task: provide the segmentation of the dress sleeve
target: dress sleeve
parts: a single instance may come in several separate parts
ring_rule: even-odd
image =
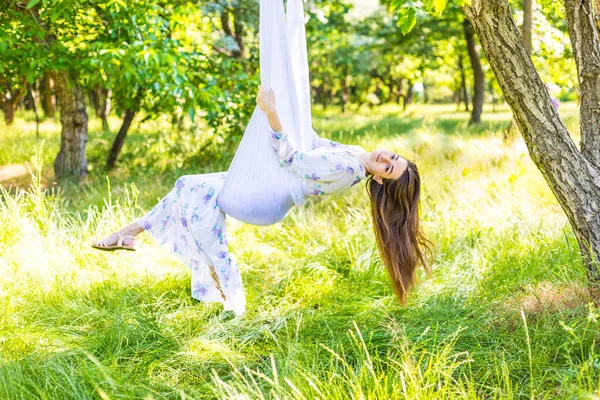
[[[296,152],[290,165],[289,170],[298,176],[305,179],[308,185],[308,191],[310,195],[319,195],[337,193],[345,190],[359,182],[365,177],[364,167],[356,160],[337,156],[328,151],[320,151],[318,148],[308,152]]]
[[[287,133],[284,131],[280,131],[276,132],[269,126],[269,133],[271,138],[271,142],[272,146],[277,153],[279,157],[280,167],[283,167],[292,163],[294,156],[297,152],[294,145],[287,136]]]
[[[317,148],[306,152],[296,150],[284,131],[276,132],[270,128],[272,146],[279,155],[280,167],[286,168],[296,175],[307,180],[309,195],[316,195],[330,194],[343,191],[359,182],[365,175],[364,167],[356,160],[344,159],[336,156],[328,151],[321,151]]]
[[[312,142],[312,147],[313,149],[321,147],[332,147],[350,149],[363,152],[365,151],[362,147],[358,146],[351,145],[347,145],[337,142],[324,138],[319,137],[313,129]]]

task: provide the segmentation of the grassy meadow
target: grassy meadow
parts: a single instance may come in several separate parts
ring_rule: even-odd
[[[391,148],[417,163],[423,180],[422,224],[437,248],[431,274],[420,271],[418,285],[405,306],[397,304],[375,247],[364,184],[357,185],[343,194],[312,199],[307,206],[294,209],[282,223],[267,227],[251,226],[229,219],[230,245],[241,266],[248,301],[247,314],[238,318],[218,304],[205,304],[190,298],[190,270],[145,233],[139,236],[139,251],[107,253],[93,250],[88,243],[119,228],[147,211],[172,188],[178,176],[225,170],[233,153],[220,137],[212,137],[200,126],[176,130],[163,120],[133,125],[117,167],[107,175],[103,167],[113,136],[101,131],[99,120],[91,119],[88,147],[90,175],[81,187],[58,187],[52,179],[52,163],[60,144],[60,124],[44,121],[36,138],[33,114],[19,114],[14,126],[0,129],[0,399],[584,399],[600,399],[600,314],[586,290],[586,279],[574,237],[561,208],[530,159],[521,137],[505,140],[502,133],[512,118],[507,108],[485,109],[481,126],[467,127],[468,113],[441,106],[415,106],[404,112],[390,105],[339,114],[339,109],[315,110],[315,130],[325,137],[366,148]],[[560,112],[572,133],[577,136],[577,110],[575,104],[562,104]],[[115,117],[110,126],[116,131],[119,121]]]

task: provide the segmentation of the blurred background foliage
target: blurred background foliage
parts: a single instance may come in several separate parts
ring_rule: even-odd
[[[259,1],[255,0],[186,1],[160,2],[111,0],[32,0],[27,3],[4,0],[0,17],[0,75],[2,106],[7,124],[12,124],[16,110],[33,110],[39,123],[52,118],[58,119],[52,72],[64,71],[82,88],[89,113],[101,119],[103,132],[115,132],[102,137],[104,156],[91,149],[90,171],[114,168],[124,143],[128,154],[121,157],[129,162],[145,163],[140,158],[152,157],[152,147],[181,141],[183,135],[194,141],[196,154],[212,149],[229,160],[236,147],[255,104],[254,99],[259,82],[258,67]],[[404,110],[413,104],[455,103],[457,108],[470,109],[483,106],[473,104],[475,68],[470,62],[462,13],[456,4],[450,2],[442,15],[417,9],[413,18],[419,21],[409,33],[404,34],[402,12],[394,12],[393,1],[340,0],[328,1],[309,0],[305,3],[312,97],[316,108],[338,107],[341,113],[357,111],[363,107],[375,108],[388,104],[400,104]],[[539,1],[534,17],[532,57],[543,80],[548,83],[553,96],[562,101],[577,100],[576,74],[562,8],[553,1]],[[481,99],[493,109],[503,102],[502,94],[485,58],[481,53],[479,61],[485,82]],[[142,132],[150,121],[160,121],[161,132],[134,143],[126,139],[130,128]],[[518,24],[522,21],[522,3],[513,1],[513,12]]]

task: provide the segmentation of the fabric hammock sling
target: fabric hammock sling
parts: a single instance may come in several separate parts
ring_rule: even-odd
[[[260,0],[260,64],[261,84],[267,91],[271,87],[275,93],[278,113],[285,131],[297,150],[306,151],[312,148],[312,129],[310,103],[310,92],[303,4],[301,0],[287,0],[287,25],[284,11],[283,0]],[[295,204],[300,205],[304,200],[298,178],[279,166],[279,160],[271,145],[268,120],[265,113],[257,105],[247,126],[239,146],[228,170],[226,181],[218,196],[217,203],[222,211],[238,220],[255,225],[269,225],[281,221]]]

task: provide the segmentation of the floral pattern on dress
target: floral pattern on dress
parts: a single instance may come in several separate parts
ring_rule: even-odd
[[[209,302],[222,302],[226,310],[232,310],[238,315],[245,313],[245,300],[240,271],[235,259],[228,249],[225,215],[217,206],[217,195],[225,180],[226,173],[215,173],[211,174],[187,175],[179,178],[170,192],[148,213],[137,221],[146,231],[155,236],[159,243],[178,256],[191,269],[191,294],[194,299]],[[217,289],[217,284],[209,271],[212,264],[221,288]],[[221,295],[222,289],[225,299]]]
[[[172,190],[164,197],[144,216],[137,221],[145,230],[157,238],[160,244],[176,254],[191,270],[191,294],[194,299],[209,302],[223,302],[225,310],[233,310],[238,316],[245,312],[245,298],[240,271],[235,258],[228,248],[226,217],[218,206],[218,195],[226,177],[226,172],[208,174],[186,175],[177,179]],[[305,197],[323,195],[340,192],[347,189],[365,178],[365,169],[351,153],[362,150],[356,146],[348,146],[313,136],[313,149],[309,151],[296,151],[284,132],[278,134],[271,135],[273,147],[280,157],[280,166],[298,177]],[[212,265],[218,280],[218,285],[211,273]]]
[[[306,196],[313,196],[330,194],[340,192],[353,186],[366,177],[365,170],[362,165],[352,154],[364,150],[357,146],[348,146],[332,141],[320,138],[315,134],[313,138],[313,146],[319,146],[307,152],[297,151],[284,131],[275,136],[270,129],[273,148],[284,161],[280,162],[280,166],[302,178],[305,182],[304,192]],[[319,181],[318,185],[313,183]]]

